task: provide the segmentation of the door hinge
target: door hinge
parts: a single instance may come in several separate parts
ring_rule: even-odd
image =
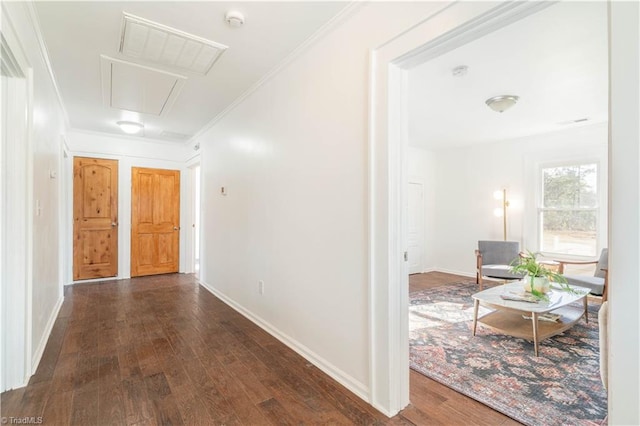
[[[408,251],[405,251],[403,255],[405,263],[407,260],[408,262]]]

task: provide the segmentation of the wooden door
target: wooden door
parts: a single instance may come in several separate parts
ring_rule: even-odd
[[[179,264],[180,179],[180,172],[176,170],[153,169],[143,168],[132,168],[132,223],[131,246],[131,276],[139,276],[178,272]]]
[[[73,279],[78,280],[118,276],[118,161],[94,158],[74,157],[73,198],[74,223],[73,230],[74,239],[73,246]]]

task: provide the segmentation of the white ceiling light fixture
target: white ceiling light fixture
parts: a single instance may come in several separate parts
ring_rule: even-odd
[[[225,16],[225,20],[228,25],[233,28],[239,28],[243,26],[244,22],[244,18],[243,14],[237,11],[228,11]]]
[[[144,125],[140,123],[136,122],[128,121],[118,121],[116,124],[120,127],[122,131],[128,134],[136,134],[140,132],[141,132],[144,127]]]
[[[487,99],[485,102],[491,109],[497,112],[501,113],[509,109],[515,105],[519,99],[519,96],[509,95],[500,95]]]

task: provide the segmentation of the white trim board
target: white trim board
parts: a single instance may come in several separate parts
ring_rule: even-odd
[[[305,359],[362,399],[367,401],[368,390],[365,384],[355,379],[295,339],[282,332],[268,322],[246,309],[241,305],[220,292],[212,286],[201,280],[198,280],[201,286],[223,302],[288,347],[293,350]]]
[[[444,268],[433,268],[428,272],[438,272],[456,275],[472,278],[475,280],[475,273],[472,273],[464,271],[451,270]]]
[[[3,104],[5,101],[7,123],[12,124],[3,128],[2,155],[4,164],[3,178],[14,185],[4,185],[2,195],[4,233],[2,240],[2,326],[1,334],[2,344],[0,375],[2,382],[0,391],[25,386],[31,376],[33,319],[32,311],[33,259],[33,108],[34,97],[33,71],[26,55],[6,4],[2,2],[1,27],[4,40],[3,47],[9,49],[15,61],[14,65],[20,76],[7,81],[8,93],[3,93]],[[9,251],[8,241],[12,243]],[[19,285],[7,285],[13,283]]]

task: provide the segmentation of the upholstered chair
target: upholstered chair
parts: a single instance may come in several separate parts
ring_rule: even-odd
[[[507,280],[517,280],[522,278],[523,274],[514,274],[510,272],[510,268],[517,261],[520,251],[520,247],[519,242],[509,241],[484,241],[482,240],[478,242],[478,249],[475,251],[477,264],[476,267],[476,281],[481,291],[483,288],[483,277],[493,278]]]
[[[559,264],[558,272],[564,276],[569,284],[585,287],[591,289],[590,294],[602,297],[603,302],[607,300],[608,268],[608,249],[604,248],[601,253],[599,259],[596,261],[574,261],[556,260]],[[566,265],[587,265],[590,264],[596,264],[594,276],[582,275],[568,275],[564,273]]]

